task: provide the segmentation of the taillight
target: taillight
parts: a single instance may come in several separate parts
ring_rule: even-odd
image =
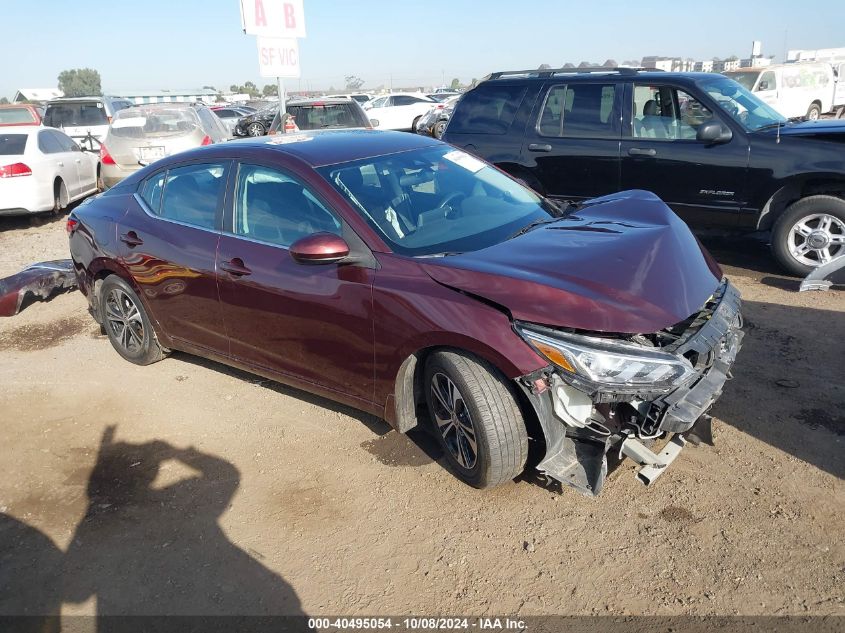
[[[69,216],[66,223],[66,230],[68,234],[72,234],[79,224],[79,221]]]
[[[25,176],[33,175],[30,167],[23,163],[16,163],[0,167],[0,178],[7,178]]]
[[[203,146],[211,145],[213,142],[210,136],[206,135],[203,139],[201,143],[202,147]]]
[[[116,163],[109,153],[106,146],[103,143],[100,148],[100,163],[108,165],[115,165]]]

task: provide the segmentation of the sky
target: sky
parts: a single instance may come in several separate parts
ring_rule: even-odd
[[[763,41],[763,53],[782,59],[786,49],[845,47],[845,2],[805,4],[778,0],[707,0],[698,2],[525,0],[304,0],[307,35],[300,43],[302,78],[285,80],[288,91],[342,89],[346,75],[362,77],[367,88],[441,85],[457,77],[463,84],[497,70],[535,68],[544,62],[557,67],[569,62],[641,59],[646,54],[704,59],[749,56],[752,40]],[[261,86],[274,80],[259,77],[255,37],[242,34],[238,0],[145,0],[141,1],[39,0],[36,13],[28,0],[0,0],[4,27],[0,45],[0,95],[11,99],[17,89],[56,87],[58,74],[64,69],[90,67],[100,71],[104,93],[213,86],[224,90],[249,80]]]

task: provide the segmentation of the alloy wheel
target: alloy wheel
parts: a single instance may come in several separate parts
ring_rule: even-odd
[[[264,128],[258,123],[253,123],[247,127],[247,132],[249,136],[256,137],[264,135]]]
[[[136,354],[143,350],[146,334],[140,312],[132,298],[119,288],[115,288],[109,291],[106,300],[106,312],[105,316],[108,329],[112,335],[114,341],[119,344],[128,354]]]
[[[845,255],[845,222],[835,216],[823,213],[803,217],[794,224],[790,230],[788,237],[788,246],[790,253],[794,259],[802,264],[815,267],[826,263],[840,255]]]
[[[476,433],[469,410],[463,397],[455,384],[449,377],[442,373],[437,373],[432,376],[430,384],[434,414],[438,428],[450,453],[461,467],[470,470],[477,464],[478,452]]]

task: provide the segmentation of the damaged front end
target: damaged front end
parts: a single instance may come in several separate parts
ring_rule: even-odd
[[[0,316],[9,317],[18,314],[27,298],[34,298],[45,300],[51,297],[54,293],[75,288],[77,283],[72,261],[68,259],[42,262],[31,265],[15,275],[0,279]]]
[[[721,393],[743,338],[739,292],[725,279],[701,311],[682,322],[653,334],[615,335],[552,328],[516,321],[513,326],[522,338],[551,363],[549,367],[517,379],[532,405],[545,435],[546,454],[537,467],[543,473],[588,495],[600,493],[608,470],[608,456],[615,460],[627,456],[641,465],[637,476],[646,486],[660,476],[680,452],[688,439],[712,443],[709,409]],[[666,445],[657,453],[649,447],[668,438]]]

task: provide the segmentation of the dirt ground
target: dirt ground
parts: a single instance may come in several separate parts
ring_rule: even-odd
[[[611,475],[598,499],[545,484],[533,475],[491,491],[477,491],[462,484],[441,467],[442,455],[424,432],[400,437],[379,419],[208,361],[178,353],[155,365],[139,368],[120,359],[92,320],[78,291],[64,294],[0,322],[0,584],[0,613],[60,609],[63,614],[124,613],[153,611],[189,613],[425,614],[526,615],[550,614],[845,615],[844,440],[845,429],[845,292],[796,293],[798,281],[778,274],[764,245],[719,241],[710,246],[743,294],[748,333],[734,373],[715,409],[715,447],[688,448],[653,487],[642,487],[628,462]],[[0,219],[0,277],[33,261],[67,257],[63,218],[46,221]]]

